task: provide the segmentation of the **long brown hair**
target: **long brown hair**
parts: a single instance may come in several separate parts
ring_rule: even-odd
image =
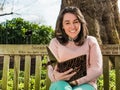
[[[66,7],[62,10],[61,11],[59,14],[58,18],[57,19],[55,31],[55,36],[60,43],[64,45],[66,45],[68,42],[69,41],[68,36],[65,32],[63,28],[63,23],[62,25],[64,15],[67,13],[71,13],[75,15],[78,19],[81,25],[81,29],[79,33],[77,38],[74,40],[75,44],[79,46],[83,44],[88,34],[88,30],[86,25],[86,21],[85,21],[84,17],[79,9],[79,8],[71,6],[67,6],[69,7]]]

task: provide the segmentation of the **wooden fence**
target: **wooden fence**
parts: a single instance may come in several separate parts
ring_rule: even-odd
[[[41,69],[42,65],[41,61],[43,56],[46,55],[47,55],[46,48],[46,46],[40,45],[10,45],[6,44],[8,45],[0,45],[0,56],[4,56],[3,65],[2,82],[2,87],[1,85],[2,90],[8,90],[7,88],[8,82],[9,66],[10,60],[10,56],[14,56],[14,75],[13,86],[13,90],[18,90],[19,79],[20,65],[21,56],[25,55],[24,75],[24,90],[29,90],[29,84],[30,73],[31,61],[31,57],[34,56],[35,56],[36,60],[35,65],[35,90],[41,90],[40,84],[41,76]],[[109,90],[109,57],[110,55],[115,56],[115,64],[116,86],[116,90],[120,90],[120,77],[119,79],[120,73],[120,45],[104,45],[100,47],[102,48],[101,49],[103,54],[103,68],[104,84],[104,90]],[[46,89],[44,90],[48,90],[50,83],[50,81],[46,75],[47,79],[46,84]]]

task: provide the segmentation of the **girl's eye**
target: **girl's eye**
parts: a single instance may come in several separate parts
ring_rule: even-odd
[[[71,24],[68,22],[64,23],[67,24]]]
[[[73,22],[75,23],[79,23],[79,21],[77,20],[75,21]]]

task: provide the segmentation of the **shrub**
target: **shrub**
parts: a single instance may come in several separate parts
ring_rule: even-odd
[[[109,77],[109,86],[110,90],[115,90],[116,86],[115,88],[115,70],[110,70]],[[98,88],[98,90],[103,90],[103,75],[101,75],[98,80],[97,82]]]

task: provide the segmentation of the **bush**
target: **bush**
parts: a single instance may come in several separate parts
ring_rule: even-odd
[[[21,18],[14,18],[11,20],[7,20],[6,22],[2,23],[0,23],[0,44],[7,44],[5,43],[12,44],[24,44],[28,43],[37,44],[48,44],[51,39],[52,39],[54,35],[54,31],[51,26],[40,25],[38,24],[31,23],[27,21],[25,21]]]
[[[115,90],[116,86],[115,85],[115,70],[110,70],[109,77],[109,81],[110,79],[109,83],[110,85],[109,86],[110,90]],[[101,75],[98,80],[97,82],[98,88],[98,90],[103,90],[103,75]]]

